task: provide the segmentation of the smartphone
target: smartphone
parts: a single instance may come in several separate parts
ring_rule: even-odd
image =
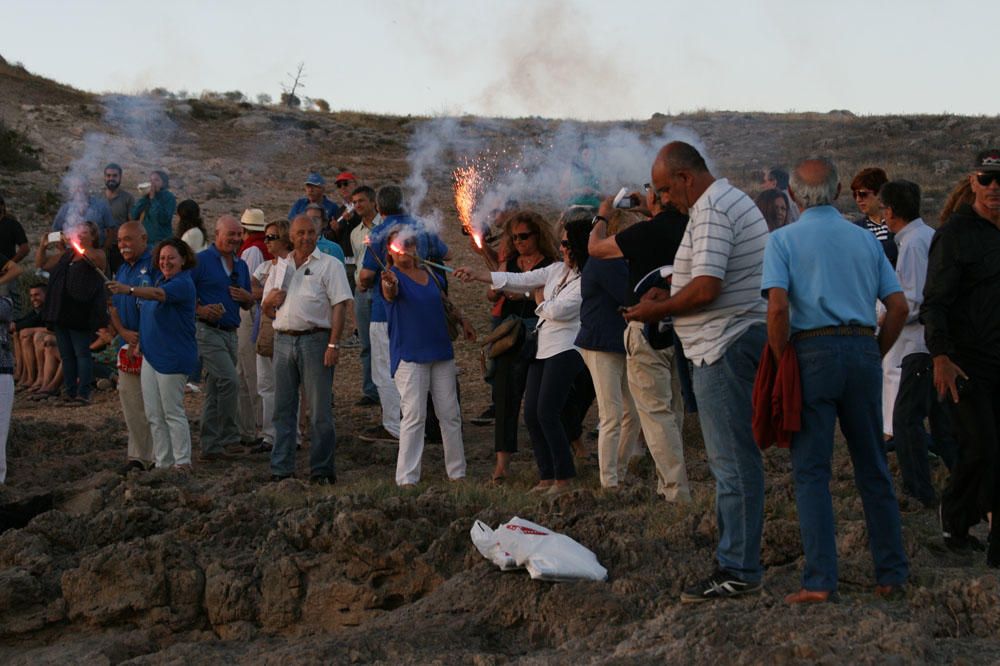
[[[636,204],[628,194],[628,191],[626,187],[622,187],[614,198],[613,203],[613,207],[621,209],[628,209],[634,207]]]
[[[47,243],[56,243],[61,241],[62,237],[62,233],[59,231],[55,231],[49,233],[47,237]]]

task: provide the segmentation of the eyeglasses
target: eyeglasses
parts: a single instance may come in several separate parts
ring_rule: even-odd
[[[976,179],[980,186],[986,187],[995,182],[1000,183],[1000,172],[988,172],[984,173],[976,173]]]
[[[563,239],[559,242],[562,247],[569,248],[570,244],[568,240],[567,239]]]
[[[517,241],[525,241],[534,236],[536,232],[528,232],[524,233],[518,233],[512,234],[513,239]]]
[[[280,235],[274,234],[268,234],[264,236],[264,240],[267,241],[275,241],[280,239]]]
[[[860,190],[853,190],[853,195],[854,199],[865,199],[874,194],[874,192],[870,190],[858,189]]]

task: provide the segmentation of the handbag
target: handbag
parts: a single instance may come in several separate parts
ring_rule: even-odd
[[[481,347],[480,354],[480,360],[483,377],[487,379],[492,376],[492,372],[488,367],[488,360],[493,360],[515,349],[522,342],[525,327],[522,319],[516,315],[511,315],[505,319],[489,334],[484,339],[484,343]]]
[[[435,274],[433,269],[427,269],[428,273],[435,282],[439,289],[442,300],[447,328],[450,339],[454,341],[458,339],[462,332],[462,317],[460,312],[450,299],[438,278]]]
[[[262,313],[261,312],[260,323],[257,339],[255,345],[255,350],[258,355],[269,358],[273,357],[273,350],[275,333],[273,327],[273,320]]]

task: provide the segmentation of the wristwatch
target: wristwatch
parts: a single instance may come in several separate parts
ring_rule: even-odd
[[[328,343],[327,348],[330,349],[339,350],[340,348],[340,344],[338,343]]]
[[[129,291],[130,292],[128,292],[130,296],[134,294],[134,286],[130,286]]]
[[[595,215],[592,219],[592,227],[596,225],[598,222],[602,221],[606,223],[608,223],[608,219],[603,216],[599,215]]]

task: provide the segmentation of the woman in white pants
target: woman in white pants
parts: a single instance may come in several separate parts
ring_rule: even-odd
[[[401,397],[400,445],[395,475],[396,483],[402,487],[414,486],[420,479],[427,397],[429,391],[441,428],[447,476],[452,480],[464,478],[466,469],[453,347],[447,326],[439,279],[427,268],[419,266],[415,256],[416,244],[401,233],[393,231],[387,240],[389,268],[381,273],[381,288],[387,304],[391,372]],[[475,332],[463,318],[462,325],[467,339],[475,340]]]
[[[194,371],[197,359],[194,317],[196,291],[189,272],[196,262],[195,255],[187,244],[175,237],[160,242],[154,250],[152,261],[162,274],[152,287],[132,287],[116,282],[109,283],[108,288],[114,294],[129,294],[143,301],[140,305],[139,347],[143,356],[141,382],[145,411],[152,432],[156,468],[175,467],[184,471],[191,471],[191,443],[190,428],[183,402],[184,388],[188,375]]]
[[[258,392],[261,398],[262,412],[262,443],[257,452],[267,452],[272,448],[276,436],[273,419],[275,400],[275,382],[273,364],[273,342],[266,356],[261,354],[262,345],[257,345],[256,363]],[[264,240],[268,250],[275,257],[270,261],[264,261],[257,267],[252,277],[252,293],[259,304],[263,294],[263,287],[271,270],[279,260],[285,258],[291,250],[288,221],[283,220],[269,222],[264,230]],[[270,327],[270,320],[263,314],[262,309],[258,308],[259,324],[255,327],[257,331],[255,342],[261,340],[260,333],[263,327]],[[273,328],[269,338],[273,341]]]

